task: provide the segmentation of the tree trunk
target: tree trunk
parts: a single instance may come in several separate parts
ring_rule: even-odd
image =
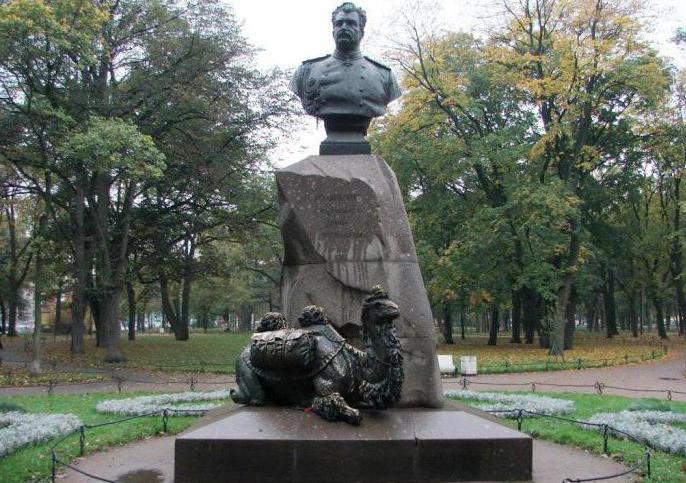
[[[444,304],[443,308],[444,316],[443,332],[444,338],[446,344],[454,344],[453,335],[453,329],[452,312],[451,308],[449,304]]]
[[[250,332],[252,329],[251,324],[252,310],[252,306],[248,304],[240,306],[239,323],[239,330],[242,332]]]
[[[646,311],[645,304],[645,289],[643,286],[641,289],[639,309],[639,330],[641,337],[644,333],[644,329],[645,309]]]
[[[41,371],[41,340],[42,318],[43,265],[43,258],[39,249],[35,255],[34,270],[34,325],[32,345],[32,359],[29,366],[29,372],[33,375],[38,375]],[[38,230],[42,232],[42,227],[44,220],[43,218],[39,225]]]
[[[564,356],[564,335],[567,322],[566,313],[572,290],[573,280],[571,274],[567,274],[561,288],[558,293],[556,304],[553,310],[550,337],[550,345],[548,354],[552,356]]]
[[[632,337],[637,338],[639,334],[638,319],[636,311],[636,292],[633,288],[629,294],[628,306],[629,312],[629,322],[630,328],[632,332]]]
[[[5,335],[7,332],[7,308],[3,297],[0,295],[0,335]]]
[[[605,310],[606,334],[608,338],[612,338],[614,336],[619,334],[617,327],[616,311],[614,273],[613,269],[608,269],[606,272],[606,278],[604,302]]]
[[[189,336],[190,318],[190,306],[191,290],[193,278],[193,269],[195,249],[195,243],[191,236],[185,241],[184,254],[184,263],[181,298],[181,313],[179,330],[175,331],[176,340],[188,340]]]
[[[511,343],[521,343],[522,300],[522,290],[514,290],[511,292],[512,302],[512,334]]]
[[[6,336],[13,337],[17,336],[16,324],[18,311],[19,299],[18,289],[11,286],[12,284],[10,282],[8,289],[8,326]]]
[[[22,255],[27,249],[27,245],[19,249],[19,241],[17,238],[15,204],[10,200],[5,208],[7,221],[8,245],[8,265],[9,271],[7,279],[8,301],[9,316],[8,325],[7,336],[12,337],[17,336],[17,330],[16,326],[17,322],[20,297],[19,293],[29,267],[30,259],[20,268]]]
[[[102,304],[101,297],[92,294],[88,297],[88,301],[92,319],[95,326],[96,340],[96,347],[103,347],[105,344],[106,335],[105,334],[105,329],[102,323],[103,318],[102,315]]]
[[[576,312],[577,300],[575,287],[573,286],[566,308],[565,316],[566,320],[564,335],[564,350],[570,350],[574,348],[574,338],[576,326]]]
[[[656,312],[657,326],[658,334],[661,339],[669,339],[666,332],[664,316],[663,311],[663,305],[661,301],[656,298],[653,298],[653,304]]]
[[[525,344],[533,344],[536,330],[540,325],[543,310],[542,309],[542,300],[539,294],[535,290],[525,287],[522,290],[523,295],[522,314],[525,337]]]
[[[127,300],[128,308],[128,340],[132,341],[135,340],[136,322],[136,297],[134,287],[132,282],[128,281],[126,283]]]
[[[54,329],[54,333],[56,336],[59,332],[60,335],[64,330],[62,326],[62,303],[63,285],[63,281],[61,277],[58,281],[58,286],[57,291],[55,295],[55,312]]]
[[[74,235],[74,258],[73,262],[74,278],[74,285],[72,293],[71,328],[71,348],[72,354],[83,354],[85,350],[84,337],[85,328],[84,324],[87,300],[86,290],[88,282],[88,267],[85,230],[84,222],[85,202],[81,179],[76,186],[76,193],[73,200],[72,221],[72,227]]]
[[[464,310],[463,309],[460,313],[460,321],[461,335],[461,339],[464,340],[466,339],[465,332],[465,319],[466,315]]]
[[[497,305],[493,305],[491,311],[491,320],[489,333],[489,337],[487,345],[491,345],[495,346],[497,343],[497,339],[499,327],[499,310]]]
[[[171,303],[168,284],[168,280],[166,274],[161,274],[159,280],[161,301],[163,316],[163,320],[166,320],[172,331],[176,334],[179,323],[176,312],[172,303]]]
[[[675,286],[678,320],[679,323],[678,330],[679,335],[684,335],[686,324],[686,298],[684,294],[684,282],[682,277],[683,265],[682,245],[680,239],[681,228],[680,223],[680,212],[682,208],[680,197],[680,183],[681,179],[678,177],[674,177],[674,195],[676,202],[673,214],[673,232],[671,250],[670,256],[671,260],[672,279]]]
[[[119,319],[119,303],[121,289],[114,287],[109,287],[104,289],[100,302],[100,308],[101,326],[104,331],[104,338],[103,342],[106,349],[105,361],[109,363],[118,363],[126,360],[120,348],[120,341],[121,325]]]
[[[136,313],[137,325],[137,330],[141,332],[145,332],[146,329],[145,324],[145,311],[144,307],[139,307]]]

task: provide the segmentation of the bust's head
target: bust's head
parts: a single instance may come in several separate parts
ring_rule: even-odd
[[[366,24],[366,14],[364,10],[351,2],[344,2],[332,12],[333,37],[338,51],[345,52],[353,52],[358,50],[364,33],[364,28]]]

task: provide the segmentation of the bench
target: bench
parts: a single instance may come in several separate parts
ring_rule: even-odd
[[[439,367],[440,374],[442,375],[455,376],[456,372],[456,368],[453,359],[453,355],[437,355]]]

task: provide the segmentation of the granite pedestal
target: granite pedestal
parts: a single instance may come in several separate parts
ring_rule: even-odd
[[[374,285],[380,284],[399,307],[400,317],[394,322],[403,352],[404,381],[400,405],[406,407],[440,407],[442,403],[442,389],[436,355],[436,341],[434,321],[418,263],[412,234],[395,174],[383,160],[375,155],[352,155],[313,156],[275,172],[279,195],[280,225],[284,246],[284,257],[281,281],[282,305],[281,310],[291,322],[296,320],[304,306],[315,304],[323,307],[334,325],[347,340],[354,343],[361,330],[360,307]]]
[[[532,438],[491,420],[464,411],[445,409],[394,409],[383,411],[364,411],[363,425],[356,427],[341,423],[330,423],[304,411],[282,408],[257,408],[241,407],[221,419],[189,431],[177,438],[175,450],[175,483],[195,483],[346,482],[421,482],[496,481],[518,481],[532,479]]]

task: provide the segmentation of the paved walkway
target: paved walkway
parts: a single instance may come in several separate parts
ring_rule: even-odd
[[[602,383],[602,393],[630,397],[667,399],[670,390],[673,400],[686,401],[686,351],[683,346],[673,346],[666,358],[621,366],[603,368],[527,373],[480,375],[469,378],[468,388],[474,390],[531,390],[534,381],[535,391],[597,393],[596,383]],[[444,389],[458,389],[462,387],[460,379],[451,378],[444,380]]]
[[[173,481],[174,455],[174,437],[162,437],[135,443],[95,454],[76,460],[73,465],[80,470],[106,479],[123,483],[160,483]],[[565,478],[586,478],[612,475],[626,471],[626,467],[607,458],[602,458],[581,450],[534,439],[533,455],[534,483],[559,483]],[[94,480],[69,469],[60,480],[64,483],[90,483]],[[630,476],[611,480],[618,482],[632,482]]]
[[[686,347],[673,345],[665,358],[634,364],[613,367],[576,370],[505,374],[480,375],[469,378],[469,390],[531,390],[534,381],[536,391],[597,393],[596,383],[602,383],[603,393],[632,397],[650,397],[667,400],[670,391],[673,400],[686,401]],[[189,390],[193,384],[194,389],[206,391],[235,386],[234,377],[230,375],[152,372],[122,369],[114,372],[120,379],[121,390],[128,392],[136,391],[165,392]],[[118,391],[119,387],[113,379],[88,383],[58,384],[52,388],[53,394],[74,394]],[[39,395],[48,393],[48,384],[37,387],[0,387],[0,396],[29,395]],[[462,388],[461,378],[444,378],[444,390]],[[167,383],[170,379],[178,382]],[[67,368],[58,367],[59,371]]]

